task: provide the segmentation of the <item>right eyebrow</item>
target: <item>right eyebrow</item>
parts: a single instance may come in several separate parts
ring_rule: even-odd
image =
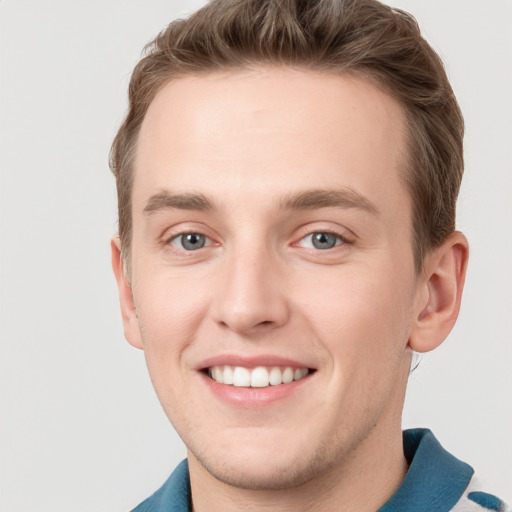
[[[375,216],[379,215],[379,209],[369,199],[350,188],[345,187],[340,189],[314,189],[302,191],[288,196],[279,202],[280,209],[303,210],[312,210],[331,207],[342,208],[355,208],[369,213]]]
[[[183,210],[210,211],[216,210],[215,209],[213,202],[205,195],[197,193],[178,193],[174,194],[165,190],[153,195],[149,198],[143,211],[146,214],[150,214],[164,210],[172,210],[176,209]]]

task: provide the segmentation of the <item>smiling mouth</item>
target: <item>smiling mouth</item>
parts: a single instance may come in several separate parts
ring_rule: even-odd
[[[278,366],[268,367],[261,366],[253,368],[249,368],[238,366],[222,365],[224,366],[213,366],[205,370],[208,376],[216,382],[222,384],[238,387],[243,387],[262,388],[286,384],[303,379],[315,370],[307,368],[277,367]]]

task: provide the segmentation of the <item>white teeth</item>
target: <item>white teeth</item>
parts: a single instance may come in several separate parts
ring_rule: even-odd
[[[220,383],[223,383],[223,371],[218,367],[214,367],[212,371],[213,375],[212,374],[213,379]]]
[[[288,367],[283,371],[282,379],[283,383],[289,383],[293,381],[294,376],[294,372],[292,368]]]
[[[296,369],[294,373],[294,380],[296,381],[301,379],[307,375],[308,374],[308,370],[304,368],[300,369]]]
[[[290,367],[273,367],[269,368],[263,367],[257,367],[253,369],[249,369],[244,367],[234,367],[226,365],[227,366],[216,366],[209,368],[208,374],[212,379],[221,384],[233,385],[237,387],[246,387],[263,388],[271,385],[273,386],[290,383],[304,378],[310,371],[306,368],[300,368],[294,369]]]
[[[266,368],[262,367],[258,367],[253,369],[251,373],[251,387],[265,387],[269,386],[269,374]]]
[[[226,366],[224,367],[223,376],[223,383],[226,384],[233,384],[233,371],[232,367],[228,366]]]
[[[282,384],[282,374],[281,369],[277,367],[273,367],[270,371],[269,378],[269,382],[270,384],[275,386],[276,385]]]
[[[242,367],[235,367],[233,374],[233,385],[237,387],[250,387],[251,379],[251,375],[250,371],[246,368]]]

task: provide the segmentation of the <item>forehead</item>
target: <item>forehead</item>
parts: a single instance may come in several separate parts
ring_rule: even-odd
[[[255,194],[268,192],[270,174],[272,189],[276,194],[306,187],[318,188],[335,186],[352,188],[366,196],[384,196],[381,189],[401,187],[400,172],[404,159],[404,116],[401,108],[393,98],[360,78],[288,68],[259,67],[254,69],[182,77],[170,82],[159,91],[149,108],[141,127],[135,161],[134,204],[163,188],[180,192],[214,185],[219,195],[245,183]]]

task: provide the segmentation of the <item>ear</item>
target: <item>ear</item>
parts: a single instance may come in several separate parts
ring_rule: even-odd
[[[415,352],[427,352],[436,348],[444,341],[452,329],[459,313],[469,254],[469,249],[467,240],[461,232],[455,232],[438,248],[426,257],[423,274],[419,277],[419,281],[413,323],[409,341],[409,345]]]
[[[121,242],[119,236],[115,235],[111,240],[112,265],[117,283],[119,295],[124,331],[125,337],[130,344],[135,347],[141,349],[143,348],[141,334],[139,325],[130,281],[126,271],[125,261],[121,253]]]

